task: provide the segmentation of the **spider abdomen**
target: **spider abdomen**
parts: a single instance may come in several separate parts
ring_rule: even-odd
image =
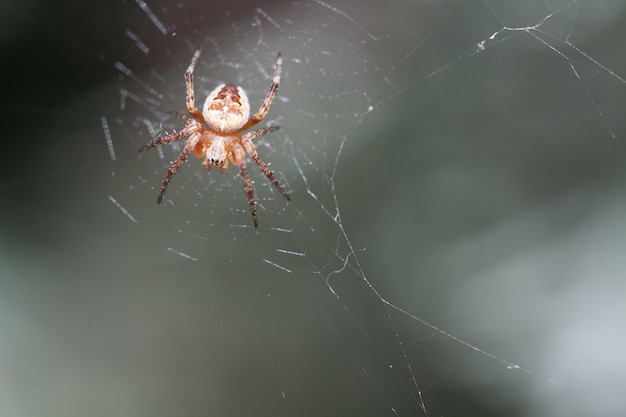
[[[204,103],[203,112],[204,119],[209,127],[220,133],[234,132],[241,128],[248,120],[250,111],[249,100],[244,90],[240,87],[230,83],[220,85],[211,92]]]

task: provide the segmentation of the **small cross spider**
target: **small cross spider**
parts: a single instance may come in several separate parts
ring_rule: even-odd
[[[264,119],[269,109],[280,83],[282,60],[280,52],[277,57],[275,71],[272,83],[262,105],[256,114],[249,118],[250,108],[248,97],[242,88],[233,84],[221,84],[209,94],[204,104],[202,114],[195,106],[195,96],[193,84],[193,72],[202,50],[196,50],[185,73],[187,110],[192,117],[181,115],[187,126],[178,132],[159,137],[141,148],[139,152],[189,136],[182,152],[171,164],[163,180],[157,203],[161,203],[171,178],[184,162],[191,151],[199,158],[204,158],[202,165],[207,169],[217,166],[223,171],[227,170],[229,161],[239,166],[244,187],[248,197],[254,226],[258,228],[258,223],[254,190],[247,171],[245,158],[247,153],[251,157],[265,175],[288,201],[290,197],[268,166],[258,155],[252,139],[278,130],[279,126],[266,127],[244,134],[239,133],[249,129]]]

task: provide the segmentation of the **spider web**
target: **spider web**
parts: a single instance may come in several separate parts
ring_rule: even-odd
[[[20,80],[3,101],[8,156],[26,151],[25,160],[8,161],[1,185],[5,195],[0,292],[1,363],[0,415],[430,415],[617,415],[623,408],[624,362],[624,208],[624,5],[609,1],[468,1],[368,2],[316,0],[286,3],[259,1],[215,5],[187,0],[175,3],[137,0],[118,4],[71,5],[82,18],[58,17],[42,4],[3,5],[6,33],[23,34],[27,46],[35,34],[42,46],[34,53],[6,46],[7,62],[20,62],[7,79]],[[252,162],[248,164],[258,199],[259,229],[253,226],[238,169],[205,171],[192,156],[172,179],[162,205],[155,204],[161,180],[184,140],[137,155],[137,149],[152,139],[184,126],[177,113],[185,113],[184,71],[195,49],[203,48],[194,76],[197,105],[219,83],[232,82],[245,88],[255,112],[270,86],[277,51],[284,57],[281,85],[263,125],[281,125],[281,130],[255,140],[257,149],[293,198],[288,204]]]

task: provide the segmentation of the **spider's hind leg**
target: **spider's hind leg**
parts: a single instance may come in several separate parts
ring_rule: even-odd
[[[162,184],[159,195],[157,199],[157,203],[160,204],[162,200],[170,181],[171,177],[175,174],[185,161],[188,155],[197,143],[201,136],[200,134],[196,133],[190,137],[186,143],[184,148],[179,155],[176,160],[172,163],[168,169],[166,176],[162,179]]]
[[[258,220],[257,216],[256,203],[254,193],[254,189],[251,182],[244,159],[243,158],[239,165],[244,185],[244,188],[248,197],[251,213],[255,227],[258,227]]]
[[[236,143],[232,148],[229,157],[232,163],[239,166],[244,188],[248,197],[251,213],[255,227],[258,227],[258,222],[254,190],[247,170],[245,158],[245,149],[240,144]]]
[[[259,157],[255,146],[250,139],[270,133],[278,129],[278,126],[261,129],[251,132],[241,137],[241,143],[244,147],[245,151],[247,152],[264,174],[274,185],[289,202],[291,199],[289,195],[280,183],[275,177],[273,172],[265,162]]]

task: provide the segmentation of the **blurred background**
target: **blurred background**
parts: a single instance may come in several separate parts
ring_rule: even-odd
[[[4,149],[0,191],[0,416],[334,415],[525,416],[620,415],[624,409],[626,318],[625,125],[626,94],[625,5],[614,1],[472,1],[466,2],[242,1],[219,4],[193,1],[45,2],[34,0],[0,3],[0,41],[3,83],[0,135]],[[208,173],[194,157],[174,176],[162,205],[155,204],[162,178],[183,142],[137,155],[137,150],[151,139],[184,126],[176,112],[185,113],[184,71],[197,48],[203,51],[194,76],[198,106],[217,84],[231,81],[245,88],[255,111],[268,91],[278,51],[284,58],[281,86],[263,125],[280,125],[282,129],[257,141],[257,148],[293,197],[287,204],[254,166],[249,166],[259,200],[259,229],[254,229],[237,169]]]

